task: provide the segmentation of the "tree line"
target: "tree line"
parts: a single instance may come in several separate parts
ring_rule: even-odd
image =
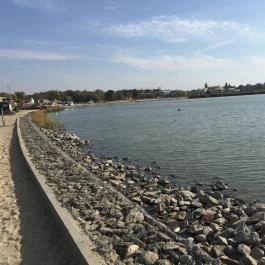
[[[56,90],[51,90],[43,92],[38,92],[30,95],[26,95],[23,91],[15,92],[12,96],[7,93],[0,93],[0,96],[10,97],[17,101],[23,101],[28,99],[31,97],[38,101],[42,102],[43,100],[47,100],[51,101],[55,100],[60,101],[72,101],[76,103],[83,103],[91,101],[96,102],[105,102],[121,100],[129,100],[148,99],[165,97],[169,97],[186,96],[187,92],[178,90],[170,91],[169,93],[165,93],[160,89],[144,89],[118,90],[116,91],[112,90],[104,91],[99,89],[94,91],[82,90],[68,90],[64,91]]]
[[[31,97],[38,101],[42,102],[43,100],[47,100],[51,101],[55,100],[62,101],[72,101],[76,103],[85,103],[90,101],[97,102],[105,102],[123,100],[137,100],[146,99],[178,97],[194,97],[217,96],[224,96],[246,94],[265,94],[265,83],[258,83],[254,85],[248,84],[244,85],[240,85],[237,87],[231,85],[226,82],[224,86],[225,90],[221,93],[209,94],[205,93],[202,89],[197,89],[189,91],[179,90],[172,90],[164,91],[159,88],[155,89],[132,89],[126,90],[126,89],[114,91],[115,90],[109,90],[105,91],[98,89],[93,91],[85,90],[71,90],[61,91],[56,89],[42,92],[37,92],[33,94],[27,95],[22,91],[18,91],[11,95],[4,92],[0,93],[0,97],[8,97],[18,102],[23,102],[27,100]],[[205,83],[206,88],[208,83]],[[230,91],[229,88],[233,88]]]

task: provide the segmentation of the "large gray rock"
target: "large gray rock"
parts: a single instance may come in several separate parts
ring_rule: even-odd
[[[189,200],[194,198],[196,195],[196,194],[188,190],[183,190],[181,191],[180,192],[180,193],[184,198]]]
[[[197,245],[192,248],[192,250],[193,256],[196,261],[198,264],[221,265],[221,261],[217,259],[212,258],[208,253],[203,250],[200,246]]]
[[[242,231],[238,233],[237,233],[234,239],[238,244],[255,245],[259,243],[260,241],[260,240],[259,236],[257,232],[253,232],[247,233],[243,231]]]
[[[180,265],[184,265],[193,264],[192,261],[192,257],[189,255],[182,255],[181,257],[180,255],[179,263]]]
[[[259,210],[257,208],[253,206],[250,206],[248,207],[244,210],[247,215],[250,216],[251,216],[257,212]]]
[[[144,220],[144,214],[137,208],[133,208],[126,217],[125,219],[126,223],[130,223],[141,222]]]
[[[142,253],[141,252],[140,258],[140,262],[141,262],[146,265],[150,265],[155,264],[155,263],[159,258],[158,254],[154,252],[150,251],[146,251]]]
[[[186,211],[179,211],[178,213],[177,211],[176,218],[179,220],[184,220],[185,219],[187,214]]]
[[[229,217],[229,219],[230,223],[234,223],[239,220],[239,217],[235,214],[231,214]]]
[[[166,207],[167,206],[163,203],[165,202],[159,202],[156,206],[155,208],[158,213],[163,213],[165,211]]]
[[[229,245],[224,248],[224,252],[227,256],[231,257],[235,256],[236,252],[237,252],[236,248],[231,245]]]
[[[213,222],[217,224],[222,226],[226,224],[227,222],[227,221],[224,217],[220,217],[216,219],[213,221]]]
[[[228,188],[226,184],[225,186],[225,183],[221,180],[219,180],[219,182],[218,180],[214,186],[217,190],[224,190]]]
[[[241,259],[241,263],[245,265],[256,265],[258,264],[256,260],[254,258],[247,254],[244,254],[243,258]]]
[[[208,237],[209,236],[212,234],[213,234],[213,232],[212,228],[208,226],[204,226],[202,232],[204,235]]]
[[[262,258],[264,255],[264,251],[261,249],[257,247],[254,247],[251,252],[250,255],[254,258],[258,260]]]
[[[238,252],[242,254],[246,254],[250,255],[251,252],[251,248],[248,246],[244,244],[239,244],[237,248]]]
[[[180,254],[183,255],[187,255],[188,253],[186,249],[185,245],[179,244],[172,242],[159,242],[155,243],[155,247],[159,250],[162,251],[174,250]]]
[[[204,221],[208,221],[210,222],[214,220],[216,212],[212,210],[207,210],[202,212],[201,211],[202,218]]]
[[[215,223],[211,222],[209,225],[210,227],[213,231],[214,232],[218,232],[222,230],[223,228],[219,225]]]
[[[229,227],[225,229],[226,230],[221,231],[219,235],[227,238],[235,236],[234,235],[234,230],[231,228]]]
[[[246,224],[250,225],[258,223],[260,221],[265,221],[265,212],[257,212],[246,220]]]
[[[217,191],[213,193],[212,196],[214,198],[218,200],[223,200],[223,194],[218,191]]]
[[[132,244],[128,246],[125,256],[128,257],[132,255],[138,251],[139,250],[139,246],[135,244]]]
[[[261,236],[265,235],[265,221],[259,221],[258,223],[254,225],[255,230],[258,231],[259,231],[259,235]]]
[[[265,212],[265,203],[258,203],[254,205],[256,206],[254,207],[256,207],[258,211],[263,212]]]
[[[217,236],[216,238],[215,236],[215,241],[220,245],[227,246],[228,244],[227,239],[226,238],[221,236]]]
[[[216,205],[218,204],[218,200],[217,200],[211,196],[205,193],[204,191],[200,190],[197,194],[197,196],[202,203],[205,204],[211,204]]]
[[[211,250],[212,254],[215,258],[219,258],[219,257],[224,255],[224,250],[225,246],[221,245],[216,245],[214,246],[213,246]]]
[[[199,242],[206,242],[207,240],[207,239],[206,235],[202,234],[200,234],[196,236],[196,240]]]
[[[155,265],[172,265],[172,263],[167,259],[158,259],[155,263]]]
[[[192,234],[201,234],[204,228],[201,224],[200,224],[195,223],[191,224],[187,227],[187,231]]]

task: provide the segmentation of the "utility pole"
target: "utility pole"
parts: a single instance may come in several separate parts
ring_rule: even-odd
[[[5,126],[5,122],[3,109],[2,107],[1,110],[2,122],[2,126]]]

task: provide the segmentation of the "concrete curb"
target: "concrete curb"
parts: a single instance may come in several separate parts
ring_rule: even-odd
[[[54,219],[66,241],[72,253],[74,261],[79,265],[105,265],[107,264],[101,256],[92,250],[94,245],[87,235],[82,232],[80,228],[76,225],[71,215],[65,208],[61,207],[54,194],[45,181],[45,177],[38,172],[35,167],[30,158],[21,134],[20,127],[20,117],[17,120],[17,132],[19,143],[21,150],[26,162],[30,169],[33,175],[35,181],[43,198],[45,204],[47,204],[53,215]]]

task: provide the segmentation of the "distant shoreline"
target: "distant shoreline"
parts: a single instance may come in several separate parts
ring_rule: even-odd
[[[186,97],[177,97],[175,98],[157,98],[145,99],[127,100],[108,101],[104,102],[95,102],[94,104],[88,103],[75,103],[72,107],[92,106],[95,105],[108,105],[119,104],[136,103],[160,101],[171,101],[178,100],[189,99]]]
[[[225,93],[207,94],[197,94],[191,95],[187,97],[188,99],[203,98],[209,98],[214,97],[212,98],[221,97],[240,96],[244,96],[259,95],[265,94],[265,92],[263,91],[257,91],[249,92],[251,91],[248,91],[244,92],[231,92]]]
[[[209,98],[226,97],[245,96],[264,95],[265,95],[265,93],[253,92],[254,93],[246,92],[242,92],[240,93],[232,93],[234,94],[228,93],[224,94],[208,95],[201,95],[195,96],[197,95],[186,97],[171,97],[155,98],[145,99],[125,100],[110,101],[100,102],[96,102],[92,104],[87,102],[88,103],[75,103],[74,106],[70,106],[73,107],[81,107],[85,106],[102,105],[124,104],[133,103],[155,102],[166,101],[170,101],[188,99],[197,99],[201,98],[204,99]]]

